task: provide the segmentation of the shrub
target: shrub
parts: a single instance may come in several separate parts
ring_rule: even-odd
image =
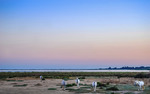
[[[99,82],[97,82],[97,86],[100,87],[107,87],[107,85],[105,84],[103,84]]]
[[[72,84],[67,84],[66,87],[71,87],[77,85],[74,83]]]
[[[22,84],[24,85],[14,85],[14,87],[24,87],[28,85],[26,84]]]
[[[5,80],[8,81],[17,81],[15,80]]]
[[[16,80],[19,82],[23,82],[25,80]]]
[[[136,75],[135,74],[135,78],[149,78],[150,77],[149,74],[140,73]]]
[[[127,94],[133,94],[135,93],[129,92],[124,93]]]
[[[103,87],[100,87],[100,89],[103,89]]]
[[[107,82],[106,85],[109,85],[111,83]]]
[[[85,79],[85,76],[83,76],[78,79]]]
[[[77,89],[70,88],[66,88],[66,90],[68,90],[70,92],[75,92],[76,90]]]
[[[48,88],[48,90],[57,90],[57,88]]]
[[[66,81],[68,81],[68,79],[66,78],[63,79]]]
[[[107,90],[118,91],[119,89],[115,86],[111,87],[110,87],[105,90]]]
[[[77,84],[74,83],[71,85],[75,86]]]
[[[42,84],[38,83],[36,84],[34,85],[36,86],[42,86]]]

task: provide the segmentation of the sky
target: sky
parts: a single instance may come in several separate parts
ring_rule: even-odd
[[[0,0],[0,69],[80,69],[93,68],[108,67],[137,66],[150,66],[150,1],[148,0]]]

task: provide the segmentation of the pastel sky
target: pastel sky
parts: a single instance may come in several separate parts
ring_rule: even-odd
[[[95,68],[105,67],[136,66],[150,66],[150,0],[0,0],[0,69],[45,69],[43,68],[52,69],[60,69]]]

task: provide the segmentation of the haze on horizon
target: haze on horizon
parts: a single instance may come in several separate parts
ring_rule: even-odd
[[[150,5],[150,0],[0,0],[0,69],[49,69],[71,69],[108,67],[133,66],[150,66]]]

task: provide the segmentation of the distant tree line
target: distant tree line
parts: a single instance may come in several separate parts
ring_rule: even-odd
[[[149,66],[143,67],[145,66],[135,67],[123,66],[125,67],[121,67],[119,68],[115,67],[111,68],[113,67],[105,68],[99,68],[99,70],[150,70],[150,67]]]

